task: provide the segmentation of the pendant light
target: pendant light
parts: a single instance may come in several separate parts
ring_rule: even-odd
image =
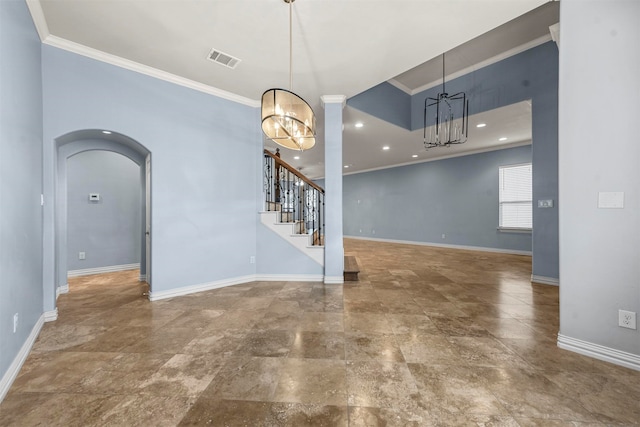
[[[280,146],[301,151],[312,148],[315,144],[316,125],[314,112],[307,102],[292,91],[292,58],[293,54],[292,41],[292,3],[296,0],[283,0],[289,4],[289,90],[278,88],[273,88],[263,92],[261,106],[262,130],[267,137]]]
[[[448,146],[456,144],[461,144],[467,141],[468,133],[468,99],[463,91],[449,96],[445,89],[445,56],[443,52],[442,59],[443,80],[442,83],[442,92],[438,94],[436,98],[429,97],[425,99],[424,116],[424,145],[426,149],[437,147]]]

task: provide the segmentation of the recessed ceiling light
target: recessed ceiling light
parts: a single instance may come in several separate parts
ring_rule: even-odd
[[[486,126],[486,123],[480,123],[476,125],[477,128],[481,128]]]
[[[382,149],[384,150],[388,150],[391,148],[388,146],[383,146]]]
[[[102,133],[105,134],[112,134],[112,133],[111,131],[103,130]]]
[[[419,155],[416,154],[412,155],[412,158],[417,158],[418,156]]]
[[[344,168],[349,168],[349,165],[344,165]]]
[[[299,160],[300,158],[300,156],[294,156],[294,160]]]
[[[509,138],[505,137],[501,137],[500,139],[499,137],[499,141],[505,141]]]
[[[363,127],[363,123],[359,122],[358,121],[355,125],[356,128],[361,128]]]

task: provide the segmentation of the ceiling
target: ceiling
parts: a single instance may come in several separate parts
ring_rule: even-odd
[[[309,102],[318,116],[319,133],[317,147],[303,153],[283,149],[283,159],[301,168],[311,179],[323,176],[324,153],[322,129],[323,115],[320,99],[321,95],[344,95],[349,98],[386,81],[412,94],[438,82],[441,71],[441,54],[447,52],[447,75],[468,71],[509,52],[548,37],[548,26],[558,21],[557,3],[540,0],[298,0],[293,5],[293,90]],[[114,58],[134,69],[153,70],[214,89],[220,96],[257,106],[262,92],[271,87],[289,87],[288,4],[279,0],[26,0],[43,42],[103,59]],[[424,160],[444,155],[433,149],[426,153],[421,147],[421,131],[410,132],[346,106],[344,113],[345,130],[343,137],[345,172],[359,171]],[[473,129],[468,143],[445,150],[448,155],[487,149],[487,145]],[[206,59],[212,47],[241,60],[234,70]],[[502,112],[526,127],[527,106],[521,106],[511,112],[505,108]],[[497,124],[507,122],[497,114],[472,119],[494,121],[491,132],[498,132]],[[507,144],[530,135],[530,130],[513,129]],[[387,142],[393,144],[387,152],[378,148]],[[361,121],[365,126],[355,130],[354,121]]]

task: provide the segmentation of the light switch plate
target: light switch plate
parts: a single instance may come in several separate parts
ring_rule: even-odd
[[[598,192],[598,208],[605,209],[619,209],[624,208],[624,192]]]

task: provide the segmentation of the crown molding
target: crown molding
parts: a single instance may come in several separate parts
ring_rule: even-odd
[[[382,170],[414,165],[424,163],[443,160],[453,158],[479,154],[506,149],[519,147],[528,145],[532,145],[532,140],[528,139],[527,140],[494,146],[487,147],[466,151],[460,153],[448,154],[421,160],[377,167],[354,171],[353,172],[343,173],[343,176],[352,175]],[[324,175],[323,177],[314,178],[317,179],[324,179]]]
[[[556,43],[559,48],[560,44],[560,25],[561,24],[557,23],[549,27],[550,33],[552,40]]]
[[[477,70],[501,61],[538,46],[552,40],[551,33],[545,35],[513,48],[473,65],[446,76],[445,81],[449,81],[473,72]],[[419,93],[437,86],[442,85],[442,79],[428,83],[414,89],[410,89],[406,86],[394,79],[386,81],[399,89],[412,96]]]
[[[52,35],[48,35],[43,41],[44,44],[55,47],[112,65],[152,77],[201,92],[241,104],[256,108],[260,106],[260,101],[251,99],[182,77],[114,55]]]
[[[388,83],[407,94],[411,95],[412,90],[407,86],[394,79],[391,79],[386,82]]]
[[[346,105],[346,96],[344,95],[322,95],[321,98],[322,105],[323,107],[327,104],[339,103],[342,104],[343,109]]]
[[[26,0],[26,3],[32,17],[37,32],[39,36],[41,41],[44,41],[50,34],[42,8],[41,4],[39,0]]]

